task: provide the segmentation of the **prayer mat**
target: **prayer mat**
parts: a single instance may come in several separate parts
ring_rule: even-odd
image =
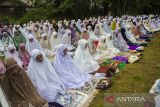
[[[95,96],[98,92],[98,90],[96,90],[96,87],[99,81],[100,80],[96,79],[97,78],[93,76],[92,80],[89,82],[85,84],[85,86],[79,89],[75,89],[71,90],[71,89],[66,92],[72,97],[71,99],[71,103],[69,104],[64,105],[64,107],[85,107],[89,106],[90,102],[91,103]]]
[[[126,57],[121,56],[117,56],[111,59],[116,60],[122,62],[128,63],[128,58]]]

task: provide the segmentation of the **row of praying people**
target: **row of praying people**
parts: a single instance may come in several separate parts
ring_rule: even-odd
[[[23,67],[26,71],[29,62],[28,59],[27,54],[22,55],[18,55],[16,51],[19,51],[22,53],[28,53],[30,54],[33,49],[38,49],[44,52],[47,57],[54,57],[56,48],[60,44],[64,44],[68,46],[69,50],[78,47],[78,41],[82,39],[86,40],[88,44],[87,48],[89,49],[89,52],[95,60],[114,58],[120,54],[120,52],[127,52],[131,50],[143,50],[147,43],[153,35],[149,34],[153,32],[159,30],[159,18],[156,16],[151,16],[153,17],[143,15],[145,16],[136,16],[138,17],[130,16],[122,16],[121,18],[117,17],[116,18],[110,17],[99,17],[96,19],[95,17],[87,19],[86,17],[82,22],[79,18],[77,22],[74,20],[69,21],[65,20],[63,21],[59,21],[57,25],[54,20],[52,24],[48,21],[34,22],[30,21],[27,25],[25,23],[22,28],[20,25],[14,25],[12,30],[11,24],[10,26],[2,26],[1,35],[1,41],[2,50],[7,57],[15,57],[19,65]],[[19,49],[20,43],[24,43],[26,49]],[[147,24],[151,30],[147,30],[145,22],[150,22],[150,24]],[[129,57],[132,56],[132,53],[129,53],[125,56]],[[25,52],[22,52],[19,50],[23,50]],[[135,59],[138,60],[138,57]],[[9,32],[14,31],[11,33]]]
[[[21,67],[18,65],[17,61],[13,58],[8,58],[4,59],[4,61],[0,60],[1,62],[0,64],[4,66],[0,66],[2,75],[4,73],[1,83],[3,90],[4,90],[7,97],[10,102],[12,107],[22,106],[26,107],[30,107],[31,104],[34,107],[47,107],[47,103],[51,104],[54,103],[59,104],[64,106],[67,104],[73,103],[71,99],[73,99],[72,98],[68,92],[67,94],[67,90],[72,89],[78,89],[83,87],[87,84],[91,84],[92,76],[89,74],[83,72],[78,66],[74,64],[73,60],[67,51],[68,51],[65,45],[61,44],[56,51],[56,59],[53,65],[43,53],[43,52],[37,49],[32,50],[31,55],[31,59],[28,66],[27,72]]]
[[[99,18],[92,17],[88,19],[86,17],[82,22],[79,18],[77,22],[74,20],[68,21],[65,19],[64,21],[60,21],[56,24],[54,20],[51,24],[49,21],[38,21],[34,23],[31,20],[28,24],[24,24],[21,28],[21,26],[17,24],[12,27],[12,25],[7,26],[3,25],[1,29],[1,41],[2,51],[8,56],[9,47],[14,47],[8,45],[13,44],[18,52],[21,43],[26,44],[26,50],[30,53],[35,48],[43,51],[49,57],[54,57],[56,48],[60,44],[66,44],[71,51],[74,48],[78,47],[78,42],[81,38],[87,40],[88,44],[89,51],[92,56],[96,60],[108,58],[112,58],[116,56],[121,52],[127,52],[131,50],[143,50],[147,43],[150,39],[152,35],[149,33],[155,32],[159,30],[159,18],[156,16],[149,16],[143,15],[145,16],[125,16],[113,18],[112,16],[108,17],[97,17]],[[21,66],[23,66],[26,70],[26,64],[24,61]],[[131,54],[127,55],[128,58]],[[20,60],[19,63],[20,65]]]
[[[88,44],[89,51],[92,56],[96,60],[108,58],[112,58],[116,56],[120,53],[120,51],[124,52],[128,52],[130,50],[143,50],[143,49],[147,42],[148,41],[150,40],[151,36],[149,33],[155,30],[159,30],[159,25],[157,16],[153,17],[143,16],[139,17],[139,16],[135,17],[131,16],[122,16],[121,18],[117,17],[118,18],[108,17],[110,18],[104,17],[99,17],[96,19],[95,17],[87,19],[86,17],[83,21],[83,22],[79,19],[76,23],[74,19],[70,21],[65,20],[63,21],[59,21],[57,25],[56,24],[54,20],[52,25],[49,21],[44,22],[43,20],[40,22],[33,23],[32,21],[26,25],[25,23],[22,28],[20,25],[14,25],[13,29],[11,30],[11,24],[9,27],[5,26],[2,26],[5,28],[1,30],[2,34],[2,39],[1,43],[2,47],[2,51],[9,57],[14,49],[13,48],[13,44],[15,47],[15,53],[16,55],[11,55],[13,56],[17,56],[17,60],[20,66],[23,66],[25,70],[26,68],[27,62],[29,63],[29,61],[25,61],[16,54],[16,50],[20,50],[18,49],[21,43],[26,43],[26,49],[23,49],[29,51],[26,53],[30,53],[33,49],[38,49],[44,51],[44,52],[48,57],[50,56],[54,56],[56,47],[60,44],[65,44],[72,49],[74,46],[78,47],[78,40],[83,39],[87,40]],[[147,22],[153,22],[149,24],[152,25],[156,26],[149,30],[145,29],[145,25],[144,21]],[[127,57],[131,56],[133,54],[129,54]],[[9,33],[9,31],[13,31],[12,33]],[[37,38],[37,32],[39,36]],[[23,62],[20,61],[23,60]]]
[[[68,92],[68,90],[73,89],[82,89],[89,84],[90,88],[94,88],[93,82],[95,78],[91,74],[96,71],[100,68],[99,62],[108,59],[119,60],[120,58],[127,57],[129,64],[139,60],[141,57],[138,53],[144,50],[144,47],[148,45],[146,44],[153,38],[152,34],[160,31],[160,20],[159,16],[153,15],[132,16],[124,15],[125,16],[117,17],[113,18],[112,16],[108,17],[100,17],[96,18],[94,17],[86,18],[83,20],[78,19],[78,21],[72,20],[61,20],[56,23],[55,21],[51,22],[43,20],[34,22],[30,21],[30,22],[21,26],[18,24],[14,25],[0,25],[0,47],[1,45],[0,53],[6,58],[2,61],[4,65],[2,70],[7,72],[4,75],[4,79],[2,79],[2,87],[5,91],[7,96],[13,107],[17,107],[19,103],[19,105],[26,105],[26,107],[29,107],[30,104],[36,107],[40,107],[35,104],[46,105],[46,101],[49,104],[53,104],[57,103],[63,106],[67,106],[65,105],[71,103],[72,96]],[[30,88],[36,91],[33,93],[29,92]],[[4,85],[9,85],[13,90],[9,90],[10,89]],[[17,93],[10,96],[11,91]],[[22,90],[22,87],[26,87],[26,90]],[[38,97],[37,102],[34,97],[35,97]],[[32,100],[32,94],[34,96]],[[24,81],[27,79],[28,82]]]

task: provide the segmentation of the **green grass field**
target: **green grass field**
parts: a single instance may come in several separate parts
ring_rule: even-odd
[[[90,105],[89,107],[103,107],[104,103],[103,101],[105,93],[148,93],[153,84],[154,84],[155,80],[160,78],[160,32],[159,34],[155,34],[153,39],[149,42],[147,47],[145,47],[142,58],[140,61],[132,64],[127,64],[125,68],[118,73],[116,75],[112,80],[113,83],[111,87],[104,91],[100,91],[96,96],[93,101]]]

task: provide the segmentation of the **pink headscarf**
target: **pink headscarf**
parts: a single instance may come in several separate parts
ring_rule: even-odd
[[[19,45],[19,49],[18,52],[19,56],[23,63],[23,67],[26,71],[28,66],[28,65],[30,61],[30,55],[28,51],[26,50],[25,45],[26,44],[22,43]]]

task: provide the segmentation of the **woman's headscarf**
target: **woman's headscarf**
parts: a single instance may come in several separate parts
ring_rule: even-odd
[[[97,24],[95,25],[94,34],[98,37],[102,36],[101,35],[100,27],[99,24]]]
[[[71,32],[68,28],[65,32],[65,33],[62,38],[62,43],[68,46],[71,46]]]
[[[51,38],[51,45],[53,50],[56,49],[59,44],[61,44],[61,39],[57,34],[57,32],[53,32]]]
[[[82,32],[82,25],[81,27],[82,22],[79,18],[76,24],[77,27],[80,32]]]
[[[65,33],[65,29],[61,22],[59,20],[58,24],[58,28],[59,26],[58,31],[58,36],[62,37]]]
[[[43,49],[51,50],[51,45],[50,40],[47,35],[48,34],[42,34],[42,40],[41,38],[40,43]],[[44,37],[48,37],[47,38],[45,41]]]
[[[105,21],[103,23],[104,28],[103,26],[103,28],[106,33],[108,33],[112,34],[113,32],[109,25],[109,22]]]
[[[98,48],[100,49],[100,48],[104,50],[107,50],[108,48],[107,42],[107,38],[105,36],[101,36],[99,40],[99,44]],[[105,42],[104,43],[104,41],[105,41]]]
[[[23,67],[23,64],[19,56],[17,51],[16,50],[15,46],[11,44],[8,46],[7,54],[6,57],[9,58],[14,58],[17,62],[20,67]],[[9,51],[12,50],[14,49],[14,52],[12,53]]]
[[[53,26],[50,25],[49,28],[48,34],[48,38],[51,38],[53,32],[55,32],[55,28],[54,30]]]
[[[116,30],[116,19],[113,19],[112,23],[111,21],[111,28],[113,31]]]
[[[111,38],[111,34],[107,34],[107,36],[101,36],[99,42],[98,51],[101,55],[102,58],[106,58],[109,59],[115,57],[116,54],[119,53],[119,50],[114,47],[111,39],[109,38]]]
[[[65,94],[65,87],[64,85],[57,74],[56,73],[51,63],[43,54],[40,50],[36,49],[35,49],[33,50],[32,50],[31,54],[31,58],[28,68],[28,72],[27,72],[32,82],[38,91],[40,95],[44,98],[49,102],[53,102],[55,101],[55,97],[56,97],[58,93],[63,94]],[[42,54],[43,56],[43,61],[41,62],[37,62],[36,59],[37,56],[39,55]]]
[[[30,34],[29,36],[28,34],[28,39],[26,43],[26,48],[31,55],[31,51],[34,49],[38,49],[42,51],[43,51],[43,50],[39,42],[34,38],[32,34]],[[33,42],[28,41],[31,39],[33,39]]]
[[[130,25],[126,25],[125,27],[126,29],[125,33],[127,38],[133,43],[136,43],[136,40],[133,34],[132,35],[131,26]]]
[[[128,51],[129,46],[128,46],[126,42],[123,38],[121,33],[121,29],[119,26],[114,33],[113,38],[113,45],[121,51]]]
[[[100,66],[99,65],[93,58],[89,52],[87,45],[88,45],[86,40],[82,39],[78,41],[78,46],[75,52],[74,60],[75,64],[81,68],[82,68],[83,71],[87,73],[90,73],[98,70]]]
[[[93,54],[96,52],[96,49],[98,45],[99,40],[94,34],[92,37],[91,35],[88,41],[88,45],[89,51],[92,55]]]
[[[18,49],[20,43],[26,43],[26,39],[25,38],[19,30],[17,30],[14,32],[15,34],[13,38],[14,43],[16,48]]]
[[[49,33],[49,27],[48,23],[44,23],[43,30],[46,35],[50,34]]]
[[[27,51],[24,43],[21,43],[19,47],[18,53],[20,58],[22,61],[24,66],[22,67],[26,70],[27,69],[30,59],[30,55],[28,51]]]
[[[12,107],[30,107],[31,105],[35,107],[44,107],[44,104],[45,106],[47,102],[39,95],[32,83],[28,76],[24,71],[17,63],[13,58],[8,58],[4,60],[7,71],[4,75],[4,78],[1,83],[2,85],[2,87],[8,98],[10,102]],[[18,72],[15,74],[12,72],[14,71]]]
[[[7,33],[8,32],[3,32],[2,37],[2,42],[4,46],[4,51],[6,54],[8,47],[9,44],[13,44],[14,46],[14,43],[12,39]]]
[[[54,63],[54,67],[57,74],[58,74],[60,78],[66,86],[68,88],[79,88],[84,86],[86,81],[87,82],[88,82],[90,78],[90,76],[89,75],[84,73],[78,66],[74,64],[73,60],[69,54],[67,53],[65,56],[64,53],[64,48],[65,50],[67,46],[66,46],[63,44],[61,44],[56,51],[56,58]]]

